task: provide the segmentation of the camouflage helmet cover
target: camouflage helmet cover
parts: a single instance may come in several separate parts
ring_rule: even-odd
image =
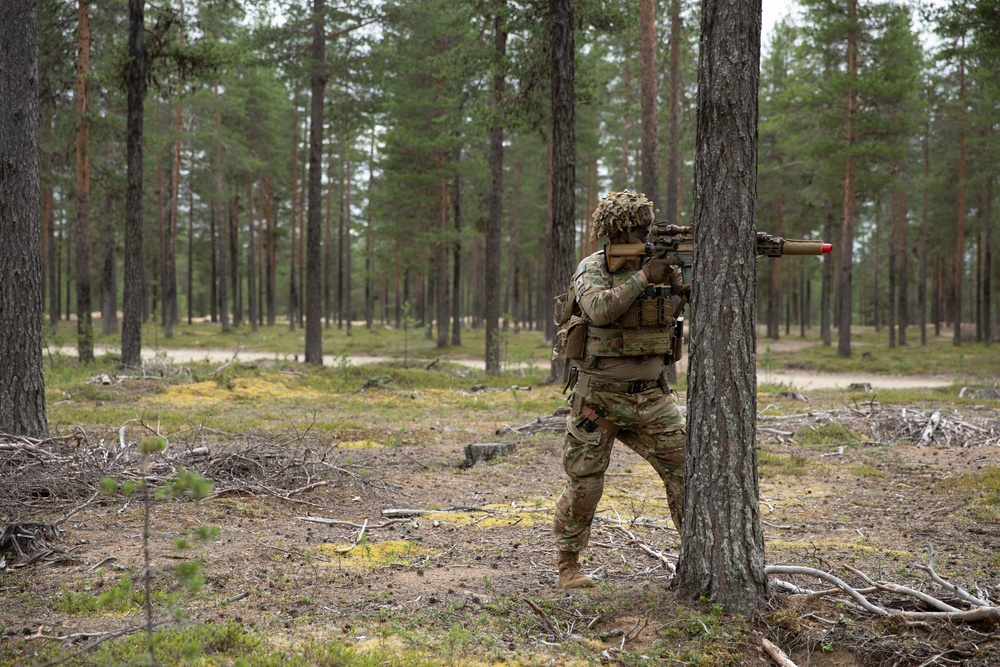
[[[595,209],[592,217],[593,221],[593,235],[596,240],[606,236],[611,236],[616,232],[624,233],[631,228],[638,226],[647,226],[653,222],[653,203],[645,195],[636,191],[624,190],[620,192],[609,192],[604,196]]]

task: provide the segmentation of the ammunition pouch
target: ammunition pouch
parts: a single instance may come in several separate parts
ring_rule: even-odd
[[[637,299],[619,319],[618,325],[626,329],[630,329],[662,325],[673,325],[674,321],[673,305],[670,287],[647,286]]]
[[[586,356],[616,357],[664,355],[672,354],[674,350],[674,328],[672,320],[670,326],[653,327],[636,329],[587,327],[585,351]]]

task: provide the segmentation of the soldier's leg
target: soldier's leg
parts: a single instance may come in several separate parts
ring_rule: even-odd
[[[686,432],[684,419],[678,409],[673,393],[662,393],[657,389],[639,396],[639,423],[635,428],[619,433],[619,439],[650,463],[663,481],[673,523],[680,533],[682,518]]]
[[[613,437],[603,429],[590,433],[575,427],[574,415],[570,415],[564,444],[563,463],[568,479],[565,487],[556,504],[553,526],[559,552],[578,552],[588,545],[593,517],[603,492],[604,474],[609,464]]]

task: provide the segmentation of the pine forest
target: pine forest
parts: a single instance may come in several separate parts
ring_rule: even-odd
[[[139,241],[132,249],[126,239],[128,83],[131,61],[126,3],[44,2],[40,9],[40,125],[45,312],[51,323],[78,315],[81,359],[92,353],[92,326],[110,336],[122,329],[128,255],[140,254],[135,317],[158,322],[168,339],[175,324],[208,318],[222,328],[284,325],[307,330],[309,289],[315,289],[315,327],[422,325],[441,347],[460,342],[462,329],[502,319],[504,326],[551,331],[550,300],[565,278],[551,256],[568,253],[570,266],[595,248],[588,221],[598,199],[610,190],[637,189],[653,198],[659,218],[685,223],[691,215],[699,4],[681,0],[659,3],[579,3],[573,15],[572,112],[555,114],[550,3],[409,1],[303,4],[207,2],[151,3],[144,8]],[[1000,21],[987,2],[921,7],[893,2],[805,0],[772,30],[761,57],[758,229],[791,238],[825,239],[836,251],[822,261],[760,262],[757,314],[770,339],[819,326],[824,342],[850,354],[850,325],[869,325],[886,332],[889,347],[926,341],[927,330],[961,340],[988,340],[996,329],[992,220],[1000,141],[995,134]],[[572,121],[570,247],[554,247],[554,135]]]

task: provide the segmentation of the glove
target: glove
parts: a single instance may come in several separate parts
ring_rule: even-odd
[[[691,289],[691,285],[687,284],[679,288],[674,292],[677,296],[690,299]]]
[[[655,257],[648,260],[644,267],[647,278],[650,284],[661,284],[665,282],[669,274],[671,267],[665,259]]]

